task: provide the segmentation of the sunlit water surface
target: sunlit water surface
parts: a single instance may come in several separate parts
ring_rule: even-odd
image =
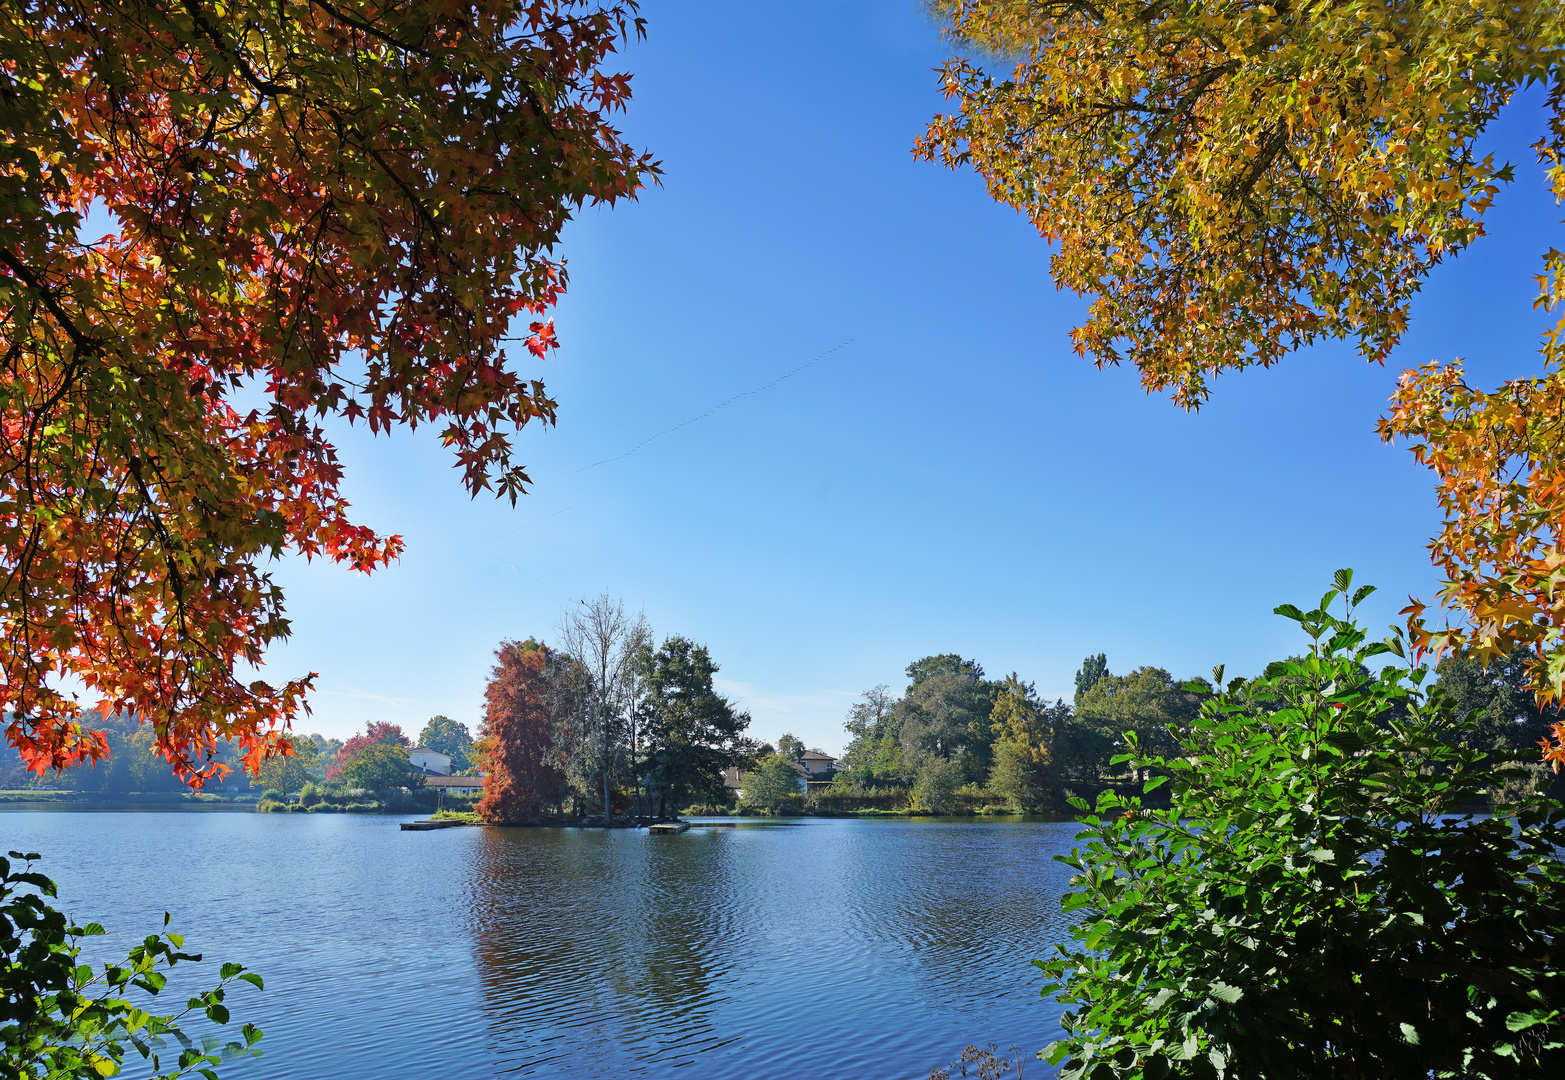
[[[234,813],[18,812],[0,814],[2,847],[43,853],[40,868],[60,883],[60,906],[76,919],[104,922],[120,955],[172,911],[174,928],[208,959],[195,972],[208,981],[221,961],[235,959],[265,976],[264,993],[243,986],[229,998],[235,1017],[264,1029],[263,1058],[228,1065],[225,1078],[607,1076],[677,1073],[683,1079],[922,1078],[971,1043],[1038,1048],[1057,1036],[1059,1008],[1039,997],[1040,972],[1031,964],[1067,933],[1058,906],[1069,872],[1051,857],[1069,848],[1078,826],[1071,822],[942,820],[749,822],[661,837],[630,830],[468,828],[402,833],[389,817]]]

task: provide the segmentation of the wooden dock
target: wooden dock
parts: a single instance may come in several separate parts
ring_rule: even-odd
[[[690,827],[688,822],[679,821],[675,822],[666,822],[654,824],[648,827],[648,832],[652,834],[676,834],[686,832]]]
[[[400,823],[401,831],[424,831],[462,826],[464,822],[456,820],[446,820],[426,820]]]

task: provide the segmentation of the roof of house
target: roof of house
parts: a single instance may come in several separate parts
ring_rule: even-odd
[[[483,778],[475,776],[461,776],[428,775],[423,778],[426,786],[435,787],[481,787],[483,783]]]
[[[801,755],[803,759],[810,760],[822,760],[833,761],[838,760],[830,755],[811,750],[805,752]]]
[[[408,753],[421,753],[436,754],[440,756],[449,758],[450,756],[443,752],[420,745],[415,747]]]

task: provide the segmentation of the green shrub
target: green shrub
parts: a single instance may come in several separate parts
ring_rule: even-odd
[[[163,971],[184,962],[199,962],[201,956],[184,953],[184,940],[168,931],[169,916],[165,914],[163,932],[143,939],[120,964],[104,964],[100,972],[80,962],[80,939],[107,933],[100,924],[74,925],[45,901],[57,895],[55,883],[31,869],[39,855],[11,851],[10,858],[25,863],[19,868],[0,858],[0,986],[4,987],[0,1017],[0,1076],[73,1080],[95,1080],[120,1073],[129,1046],[150,1061],[151,1072],[168,1079],[194,1072],[218,1080],[213,1068],[236,1055],[259,1055],[260,1031],[247,1022],[239,1031],[243,1040],[220,1048],[220,1041],[208,1035],[200,1046],[180,1029],[180,1022],[191,1013],[203,1013],[208,1023],[228,1024],[230,1012],[223,1002],[237,980],[263,986],[261,978],[233,962],[222,965],[216,987],[190,997],[188,988],[178,995],[185,1007],[169,1015],[155,1015],[126,1000],[133,988],[155,998],[168,980]]]
[[[958,790],[961,774],[961,766],[955,761],[939,758],[931,758],[920,767],[912,792],[913,808],[919,812],[945,816],[956,811],[959,807]]]
[[[315,783],[307,781],[300,792],[299,805],[310,808],[320,802],[322,798],[321,792]]]
[[[784,755],[774,754],[760,761],[755,768],[745,773],[743,780],[743,794],[741,802],[753,810],[774,813],[799,813],[803,808],[804,796],[800,791],[800,777],[798,769],[792,759]]]
[[[259,800],[269,802],[286,802],[286,798],[284,794],[281,790],[274,788],[268,788],[262,792]]]
[[[319,802],[306,808],[306,812],[311,813],[331,813],[338,812],[338,807],[332,803],[326,802]]]
[[[1149,810],[1138,800],[1104,792],[1066,863],[1077,872],[1062,906],[1082,919],[1060,957],[1042,964],[1063,1004],[1066,1038],[1045,1049],[1065,1080],[1156,1077],[1315,1078],[1541,1077],[1565,1069],[1561,933],[1565,926],[1565,808],[1536,794],[1485,818],[1462,814],[1464,801],[1503,785],[1504,776],[1459,741],[1463,728],[1424,665],[1367,668],[1384,655],[1407,656],[1402,634],[1370,645],[1351,610],[1370,590],[1349,594],[1352,573],[1343,570],[1316,610],[1276,609],[1305,628],[1314,645],[1304,659],[1273,664],[1254,683],[1236,679],[1206,703],[1186,730],[1169,729],[1180,749],[1166,759],[1134,752],[1115,759],[1168,774],[1172,808]],[[1346,619],[1328,613],[1338,594],[1348,603]]]
[[[887,788],[882,790],[840,793],[833,790],[809,796],[807,806],[808,810],[851,812],[870,810],[899,810],[907,808],[910,801],[910,792],[904,788]]]
[[[378,812],[381,808],[381,804],[374,801],[364,801],[360,802],[350,802],[343,807],[344,811],[352,813],[371,813]]]
[[[461,821],[467,824],[476,825],[481,824],[481,820],[475,812],[458,810],[442,809],[431,815],[431,820],[454,820]]]

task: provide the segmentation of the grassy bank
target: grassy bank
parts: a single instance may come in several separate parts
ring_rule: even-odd
[[[0,790],[0,804],[12,804],[16,803],[74,805],[78,804],[143,805],[249,805],[257,801],[255,794],[223,795],[174,791],[170,792],[93,792],[23,789]]]
[[[370,814],[404,814],[430,811],[432,817],[470,812],[472,803],[447,797],[440,799],[435,792],[416,791],[398,796],[377,796],[368,792],[335,793],[315,796],[308,801],[287,801],[270,793],[262,797],[256,804],[256,811],[263,813],[303,813],[316,814],[347,813]],[[452,808],[436,812],[441,805]]]

